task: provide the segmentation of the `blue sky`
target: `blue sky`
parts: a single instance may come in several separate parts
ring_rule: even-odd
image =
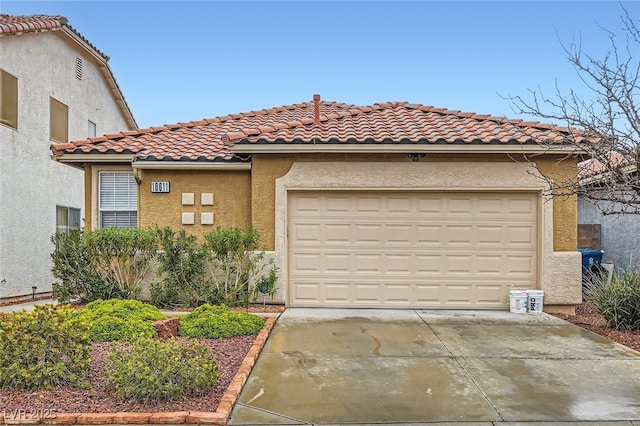
[[[504,95],[526,95],[529,88],[553,92],[556,80],[561,90],[584,90],[560,43],[569,44],[573,38],[581,39],[584,50],[597,56],[605,52],[609,40],[600,26],[620,35],[622,9],[617,1],[500,1],[496,2],[430,1],[342,1],[255,1],[22,1],[0,0],[0,12],[11,14],[46,14],[67,16],[70,25],[111,58],[109,63],[140,128],[188,121],[312,100],[313,93],[319,93],[323,99],[361,105],[390,101],[401,101],[514,118],[528,118],[514,113]],[[636,20],[640,17],[640,2],[622,3]]]

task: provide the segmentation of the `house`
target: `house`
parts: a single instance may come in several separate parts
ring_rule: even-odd
[[[637,203],[613,203],[596,199],[603,189],[605,194],[613,192],[611,188],[626,188],[628,191],[617,191],[622,195],[621,199],[628,195],[627,200],[637,200],[638,194],[631,189],[636,185],[638,176],[635,159],[626,157],[618,152],[612,152],[604,158],[592,158],[578,164],[578,176],[582,184],[588,187],[593,199],[589,200],[586,195],[581,194],[578,198],[578,216],[579,248],[591,248],[605,251],[602,257],[603,262],[613,264],[615,268],[621,269],[636,268],[640,267],[640,212]],[[618,172],[614,174],[610,173],[611,169]]]
[[[56,161],[85,170],[87,227],[160,225],[182,228],[196,235],[213,228],[251,225],[261,232],[265,248],[278,267],[280,296],[288,307],[507,309],[510,289],[543,289],[546,310],[572,312],[581,301],[581,256],[576,250],[576,198],[549,198],[547,183],[525,159],[525,154],[536,154],[537,167],[550,177],[575,173],[577,160],[567,159],[566,130],[548,125],[406,103],[381,103],[364,107],[324,101],[316,94],[314,101],[198,121],[106,135],[51,147]],[[554,142],[554,149],[549,149],[541,140]],[[112,204],[114,190],[120,203]]]
[[[52,288],[51,259],[52,245],[50,240],[54,232],[82,227],[84,189],[83,172],[51,160],[50,143],[64,143],[101,134],[136,128],[134,119],[108,65],[109,58],[69,25],[63,16],[13,16],[0,13],[0,302],[50,292]]]

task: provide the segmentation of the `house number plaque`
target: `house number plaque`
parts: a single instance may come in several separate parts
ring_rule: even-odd
[[[170,182],[168,181],[152,181],[151,184],[151,192],[154,193],[169,193],[170,191]]]

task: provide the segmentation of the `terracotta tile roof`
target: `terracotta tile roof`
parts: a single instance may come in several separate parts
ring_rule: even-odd
[[[67,18],[63,16],[35,15],[27,16],[0,14],[0,35],[22,34],[32,32],[54,31],[67,28],[94,50],[108,62],[109,57],[99,50],[69,24]]]
[[[229,140],[237,144],[274,144],[278,143],[299,144],[337,143],[378,144],[521,144],[538,143],[542,141],[561,143],[565,140],[568,130],[536,122],[527,122],[488,115],[481,115],[407,103],[383,103],[365,107],[356,107],[338,113],[320,116],[320,125],[313,125],[313,120],[286,123],[286,126],[274,129],[245,128],[241,131],[229,133]]]
[[[248,127],[270,129],[287,123],[305,119],[314,114],[314,103],[308,102],[202,120],[124,132],[63,144],[53,144],[51,148],[55,155],[70,154],[134,154],[138,160],[167,161],[244,161],[229,151],[229,144],[223,141],[228,133],[235,132]],[[332,114],[347,110],[353,106],[335,102],[322,102],[320,108],[326,114]]]
[[[621,153],[612,151],[603,158],[592,158],[578,163],[578,178],[583,179],[603,174],[609,171],[626,168],[634,165],[635,161],[633,157],[629,155],[624,155]]]
[[[120,133],[66,144],[51,145],[54,155],[111,153],[134,154],[137,160],[170,161],[240,161],[229,149],[235,144],[490,144],[535,144],[542,140],[549,140],[560,144],[568,134],[568,130],[536,122],[529,122],[406,103],[384,103],[363,107],[333,102],[320,101],[319,106],[319,124],[315,124],[315,108],[313,102],[309,102],[197,121]]]

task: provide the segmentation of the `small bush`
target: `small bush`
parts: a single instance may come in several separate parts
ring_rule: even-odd
[[[207,283],[205,266],[208,253],[198,246],[195,236],[187,234],[183,228],[178,233],[168,227],[158,231],[160,243],[162,250],[158,255],[159,266],[158,273],[163,276],[163,281],[151,284],[151,300],[154,305],[175,307],[180,306],[196,306],[206,302],[209,284]]]
[[[117,348],[109,355],[107,363],[108,381],[114,388],[117,395],[125,399],[140,402],[145,402],[168,399],[201,393],[213,388],[216,384],[218,377],[218,367],[215,357],[208,348],[197,342],[179,339],[170,339],[166,341],[159,341],[147,339],[141,339],[128,348],[122,346]]]
[[[135,318],[142,320],[153,321],[166,319],[166,316],[155,306],[140,301],[129,299],[113,299],[109,300],[98,300],[87,304],[84,311],[91,313],[91,318],[99,318],[105,316],[114,316],[126,319]]]
[[[5,388],[9,387],[18,389],[37,390],[66,385],[81,387],[88,387],[88,378],[90,359],[90,346],[87,337],[87,325],[82,321],[68,322],[72,311],[69,307],[55,308],[51,305],[35,306],[34,311],[3,315],[0,319],[0,387]]]
[[[105,316],[91,322],[89,337],[92,342],[130,341],[142,338],[154,338],[157,334],[157,330],[151,322],[140,320],[136,318],[125,319],[114,316]]]
[[[98,230],[85,232],[86,245],[91,248],[91,256],[97,272],[104,281],[109,283],[127,298],[132,298],[141,292],[143,280],[157,254],[158,244],[158,235],[156,230],[151,228],[105,228]]]
[[[610,283],[607,284],[606,276],[591,277],[590,284],[585,290],[585,295],[588,302],[592,304],[603,318],[607,320],[608,325],[618,330],[640,330],[640,270],[636,269],[627,269],[627,270],[613,277]]]
[[[182,336],[197,338],[225,338],[243,335],[249,335],[258,332],[264,325],[264,320],[255,315],[242,312],[234,312],[222,305],[217,306],[206,304],[197,308],[192,312],[180,318],[179,333]]]
[[[62,302],[69,302],[86,303],[98,299],[119,298],[124,296],[116,285],[105,280],[97,273],[91,248],[87,243],[86,234],[80,230],[72,230],[68,233],[57,233],[51,239],[54,245],[54,250],[51,254],[53,276],[59,280],[52,284],[54,298]]]
[[[264,269],[268,266],[264,262],[264,252],[258,251],[260,240],[260,235],[257,229],[250,226],[244,229],[238,228],[219,228],[203,234],[204,243],[203,247],[208,253],[210,265],[210,279],[211,297],[207,300],[231,306],[248,306],[252,297],[251,283],[260,281],[264,276]]]
[[[161,281],[151,285],[151,301],[158,306],[198,306],[205,303],[232,306],[247,306],[252,302],[257,301],[259,296],[276,294],[277,270],[272,259],[268,261],[265,257],[265,252],[259,251],[260,237],[259,233],[255,228],[219,228],[202,234],[202,244],[198,244],[196,238],[183,230],[176,232],[168,228],[157,231],[162,251],[158,256]]]
[[[136,300],[123,300],[113,299],[111,300],[99,300],[90,303],[76,314],[77,318],[89,324],[89,337],[91,341],[101,341],[134,340],[140,338],[152,338],[157,335],[157,331],[151,321],[167,319],[156,307]]]

